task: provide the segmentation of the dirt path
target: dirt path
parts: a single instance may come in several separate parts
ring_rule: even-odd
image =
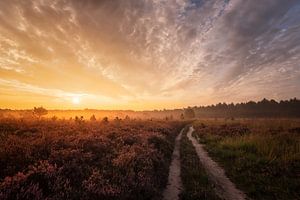
[[[246,195],[241,191],[237,189],[235,185],[229,180],[225,174],[224,170],[215,162],[211,159],[205,149],[204,149],[202,144],[199,144],[197,140],[193,137],[192,138],[192,133],[195,129],[191,126],[188,132],[187,136],[191,141],[195,148],[198,156],[208,175],[213,183],[215,184],[216,188],[216,192],[218,196],[222,199],[229,200],[242,200],[247,199]]]
[[[181,173],[180,166],[180,142],[183,131],[183,129],[182,129],[179,135],[176,137],[174,150],[172,156],[172,160],[169,171],[168,184],[166,188],[163,193],[163,199],[166,200],[177,200],[179,199],[179,195],[182,189],[182,184],[180,174]]]

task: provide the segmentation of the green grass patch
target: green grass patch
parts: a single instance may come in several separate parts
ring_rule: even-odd
[[[219,135],[220,129],[236,130],[229,127],[233,125],[216,125],[210,124],[206,126],[196,126],[196,131],[194,134],[198,141],[206,144],[206,148],[210,155],[224,167],[227,175],[237,184],[239,188],[243,190],[250,198],[257,199],[300,199],[300,176],[299,172],[300,166],[300,134],[289,131],[292,128],[288,126],[281,126],[275,129],[275,125],[269,122],[261,123],[261,129],[258,122],[252,122],[242,125],[249,127],[250,132],[243,134],[227,134]],[[269,124],[269,128],[265,126]]]

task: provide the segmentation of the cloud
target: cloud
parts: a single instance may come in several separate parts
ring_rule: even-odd
[[[214,103],[220,101],[246,100],[252,98],[274,97],[271,87],[276,91],[276,98],[299,96],[299,90],[294,86],[299,83],[300,43],[299,24],[300,14],[300,3],[295,0],[284,2],[280,0],[195,0],[177,0],[173,1],[159,0],[134,0],[130,1],[114,0],[88,0],[84,1],[70,0],[55,0],[50,2],[41,0],[25,2],[18,0],[0,1],[0,72],[4,80],[15,80],[23,84],[34,85],[41,88],[52,88],[74,93],[85,93],[103,96],[109,99],[125,99],[129,102],[140,100],[156,102],[161,99],[175,100],[183,105]],[[271,90],[265,90],[267,84]]]

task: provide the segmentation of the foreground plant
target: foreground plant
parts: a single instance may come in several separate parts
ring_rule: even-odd
[[[4,137],[0,142],[0,161],[2,168],[0,175],[0,199],[156,199],[160,198],[161,190],[165,187],[168,175],[168,169],[174,144],[174,139],[181,127],[179,123],[156,121],[126,121],[106,123],[92,121],[79,123],[73,121],[53,120],[26,121],[8,120],[0,123],[0,127]]]

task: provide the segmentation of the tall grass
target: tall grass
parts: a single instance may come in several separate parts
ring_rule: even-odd
[[[300,156],[300,138],[297,134],[293,133],[283,133],[274,135],[270,133],[256,133],[252,134],[246,135],[239,137],[228,137],[223,139],[219,144],[224,148],[230,148],[238,150],[241,150],[245,152],[249,152],[254,153],[262,157],[271,162],[278,161],[284,164],[294,160],[297,160]]]
[[[300,176],[299,172],[300,166],[300,121],[296,120],[276,119],[277,120],[261,119],[256,120],[243,119],[241,120],[227,121],[221,120],[214,122],[213,120],[197,122],[195,123],[196,131],[193,135],[201,142],[206,144],[206,148],[211,156],[221,164],[225,169],[228,176],[236,182],[238,186],[248,194],[253,199],[300,199],[300,193],[298,189],[300,186]]]

